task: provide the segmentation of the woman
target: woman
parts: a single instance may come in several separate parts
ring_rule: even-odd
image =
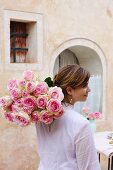
[[[39,170],[100,170],[100,168],[95,148],[91,130],[88,121],[81,115],[74,110],[74,104],[79,101],[85,101],[87,98],[90,91],[88,84],[88,83],[90,76],[89,72],[85,70],[81,67],[78,65],[68,65],[64,67],[63,67],[55,77],[54,80],[54,85],[61,87],[64,94],[64,98],[63,102],[64,112],[63,116],[53,122],[50,128],[51,128],[50,131],[47,125],[41,124],[36,124],[36,126],[38,137],[38,144],[39,148],[38,148],[40,159],[40,161]]]

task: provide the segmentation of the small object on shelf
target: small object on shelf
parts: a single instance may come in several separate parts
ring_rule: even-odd
[[[112,132],[108,134],[107,137],[108,139],[112,139],[113,141],[113,132]]]
[[[113,140],[112,138],[109,142],[109,144],[113,144]]]

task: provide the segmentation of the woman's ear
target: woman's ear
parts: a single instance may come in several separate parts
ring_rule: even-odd
[[[71,87],[67,87],[66,90],[68,95],[72,95],[72,88]]]

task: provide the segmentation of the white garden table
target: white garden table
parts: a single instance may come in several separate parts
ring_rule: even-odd
[[[98,153],[99,157],[99,162],[100,160],[100,159],[101,154],[105,154],[103,155],[107,156],[108,160],[108,170],[113,170],[113,144],[109,144],[109,140],[107,136],[112,132],[108,131],[105,131],[103,132],[97,132],[94,134],[94,138],[96,149]]]

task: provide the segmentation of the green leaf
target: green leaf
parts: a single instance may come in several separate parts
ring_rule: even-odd
[[[48,85],[49,87],[53,87],[53,82],[51,78],[52,77],[48,77],[44,80]]]

